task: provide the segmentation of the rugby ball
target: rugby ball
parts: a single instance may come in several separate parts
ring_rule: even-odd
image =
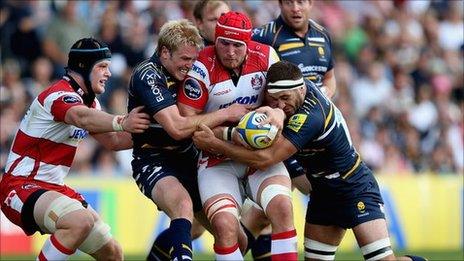
[[[267,114],[260,113],[255,111],[251,111],[243,116],[239,122],[235,129],[239,134],[242,141],[248,145],[253,148],[259,149],[263,149],[269,147],[273,142],[279,129],[275,126],[270,124],[265,124],[261,127],[258,125],[267,118]]]

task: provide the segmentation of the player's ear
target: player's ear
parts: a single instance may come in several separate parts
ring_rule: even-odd
[[[162,46],[161,49],[160,56],[165,59],[169,59],[171,55],[171,54],[170,50],[165,46]]]

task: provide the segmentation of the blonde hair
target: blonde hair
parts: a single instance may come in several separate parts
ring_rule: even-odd
[[[177,50],[180,46],[187,45],[194,46],[199,49],[203,49],[203,40],[199,33],[198,29],[189,21],[186,19],[180,19],[167,22],[161,27],[160,31],[156,50],[156,54],[160,55],[162,47],[166,47],[169,51],[173,52]]]

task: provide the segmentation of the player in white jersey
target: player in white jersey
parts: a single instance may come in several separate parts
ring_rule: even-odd
[[[41,93],[33,102],[23,119],[17,132],[6,165],[6,172],[2,177],[0,185],[0,198],[1,208],[6,217],[21,228],[28,236],[38,231],[43,234],[50,234],[38,256],[37,260],[65,260],[78,249],[99,260],[119,260],[123,258],[121,247],[111,236],[109,227],[87,203],[81,194],[64,184],[64,178],[68,173],[74,158],[78,143],[89,133],[104,146],[114,150],[127,149],[132,147],[131,133],[140,133],[149,127],[148,114],[140,113],[141,107],[134,109],[127,115],[112,115],[102,111],[95,95],[103,93],[105,89],[105,84],[111,75],[109,69],[111,54],[107,46],[92,38],[84,38],[79,40],[71,47],[66,75]]]
[[[238,241],[240,227],[239,220],[240,211],[245,195],[255,201],[264,211],[271,222],[273,230],[272,245],[272,252],[273,258],[291,260],[297,260],[296,237],[296,232],[294,228],[289,175],[283,163],[279,163],[264,171],[251,169],[246,165],[213,155],[203,151],[199,161],[198,178],[200,194],[204,210],[212,226],[215,239],[214,249],[217,260],[239,260],[244,259],[240,251]],[[266,73],[269,67],[278,60],[277,55],[272,47],[251,41],[251,22],[244,14],[236,12],[228,12],[220,17],[216,26],[215,39],[215,45],[203,49],[184,82],[178,96],[179,107],[182,113],[189,115],[209,112],[228,107],[235,103],[245,104],[255,107],[259,106],[263,100]]]

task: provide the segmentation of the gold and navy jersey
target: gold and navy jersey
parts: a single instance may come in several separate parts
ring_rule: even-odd
[[[134,108],[140,106],[144,106],[143,111],[147,113],[151,116],[156,114],[159,111],[169,106],[176,105],[177,97],[177,88],[179,83],[172,77],[162,65],[155,53],[152,57],[142,62],[135,68],[129,84],[128,107],[128,112]],[[151,122],[149,129],[142,133],[132,134],[134,145],[134,153],[140,149],[158,149],[162,150],[167,148],[170,150],[176,149],[183,150],[192,144],[191,139],[178,141],[172,138],[154,118],[150,117]]]
[[[358,154],[353,146],[346,122],[338,108],[328,99],[322,93],[311,81],[306,81],[307,91],[303,105],[288,120],[283,130],[284,137],[290,141],[298,150],[296,157],[298,161],[307,171],[308,178],[326,177],[327,178],[347,178],[360,166],[361,160]]]
[[[308,31],[303,39],[295,34],[292,28],[286,25],[280,15],[278,18],[259,28],[254,28],[252,38],[253,40],[259,42],[272,46],[277,52],[281,60],[292,62],[300,68],[305,79],[310,80],[315,83],[316,87],[321,87],[324,75],[334,67],[333,56],[331,46],[331,39],[326,29],[312,20],[308,20]]]

